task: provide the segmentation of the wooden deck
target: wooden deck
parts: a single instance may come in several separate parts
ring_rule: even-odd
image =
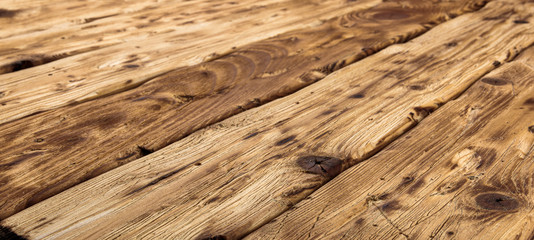
[[[238,0],[158,0],[105,1],[101,0],[1,0],[0,9],[0,239],[415,239],[534,239],[534,0]]]

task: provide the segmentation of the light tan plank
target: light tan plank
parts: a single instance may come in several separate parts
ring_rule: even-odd
[[[353,11],[364,9],[377,4],[379,0],[350,1],[340,0],[311,0],[307,1],[290,1],[285,4],[274,4],[265,9],[260,7],[247,9],[240,14],[231,15],[202,24],[184,25],[175,31],[153,35],[148,35],[117,45],[72,56],[21,71],[0,75],[0,123],[11,121],[34,113],[48,110],[76,102],[81,102],[133,88],[157,76],[175,69],[215,59],[232,51],[234,47],[239,47],[289,31],[322,24],[324,20]]]
[[[0,187],[0,220],[84,181],[164,147],[200,129],[246,110],[292,93],[321,79],[332,72],[393,44],[407,41],[443,21],[480,1],[461,1],[421,5],[411,0],[396,3],[386,2],[373,7],[331,19],[318,26],[296,30],[237,49],[232,53],[213,61],[173,71],[158,77],[146,84],[130,91],[72,106],[66,106],[55,110],[21,119],[0,126],[0,141],[4,141],[0,155],[0,169],[7,180]]]
[[[231,239],[241,237],[266,223],[306,196],[343,170],[363,160],[415,125],[439,105],[457,96],[483,75],[495,68],[496,63],[512,59],[518,51],[533,43],[534,33],[529,24],[515,24],[512,19],[521,16],[530,16],[525,19],[531,21],[533,8],[515,9],[511,2],[494,1],[478,12],[464,15],[443,24],[409,43],[391,47],[329,76],[323,80],[289,96],[243,113],[193,134],[175,144],[83,183],[4,220],[0,223],[31,239],[110,238],[151,238],[170,239],[174,237],[189,239],[222,235]],[[497,18],[510,15],[505,19]]]
[[[249,239],[392,239],[399,238],[420,239],[532,239],[534,230],[533,194],[534,148],[534,68],[527,66],[533,62],[534,48],[530,48],[530,53],[484,77],[458,99],[449,103],[434,113],[413,130],[364,163],[355,166],[344,172],[290,210],[247,237]]]
[[[88,19],[103,16],[119,14],[130,11],[140,10],[154,5],[154,2],[149,0],[123,1],[106,1],[90,0],[84,1],[52,0],[3,0],[0,9],[0,39],[4,39],[18,35],[39,32],[51,28],[69,27],[73,22],[78,22],[84,19]]]

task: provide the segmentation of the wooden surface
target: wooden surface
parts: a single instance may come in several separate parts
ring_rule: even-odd
[[[534,134],[534,76],[533,59],[528,60],[522,57],[512,63],[507,64],[478,81],[458,99],[448,103],[430,116],[414,129],[370,159],[349,169],[291,209],[250,235],[246,239],[417,239],[530,239],[534,237],[533,206]],[[534,57],[534,48],[530,48],[529,57]],[[450,116],[445,121],[442,116]]]
[[[14,74],[0,75],[0,87],[4,96],[0,99],[0,123],[11,121],[32,114],[77,102],[81,102],[126,90],[137,86],[157,76],[178,68],[195,65],[205,61],[213,60],[232,51],[233,47],[238,47],[292,30],[318,25],[323,21],[355,10],[367,8],[381,1],[375,0],[352,1],[338,0],[285,1],[285,4],[275,4],[281,0],[262,1],[261,5],[249,0],[233,14],[224,11],[210,19],[206,19],[209,13],[204,13],[204,20],[189,24],[188,21],[170,19],[173,23],[173,28],[163,30],[158,33],[144,34],[134,29],[132,34],[143,34],[137,38],[128,40],[128,36],[117,36],[115,32],[112,37],[124,43],[111,46],[112,41],[93,49],[87,47],[92,43],[72,41],[81,48],[73,48],[61,42],[53,42],[46,44],[48,48],[60,48],[53,54],[45,53],[53,58],[58,55],[73,55]],[[82,35],[86,33],[79,28],[89,24],[97,24],[98,20],[85,24],[87,18],[74,18],[82,22],[66,28]],[[195,5],[187,11],[211,11],[210,3]],[[125,22],[129,20],[109,17],[100,21]],[[30,47],[30,54],[44,54],[39,47]],[[39,41],[45,43],[52,38],[44,33],[35,38],[46,38]],[[159,3],[157,10],[166,12],[165,3]],[[99,28],[95,34],[102,35],[109,30]],[[56,37],[72,38],[68,33],[61,33]],[[17,45],[21,45],[21,39],[13,39]],[[99,16],[112,14],[98,11]],[[130,21],[144,22],[148,20],[135,19]],[[99,41],[95,37],[87,36],[92,41]],[[86,10],[79,7],[76,12]],[[115,25],[106,24],[108,29]],[[24,55],[17,61],[24,60]],[[20,36],[26,38],[32,36]]]
[[[0,217],[4,218],[10,215],[88,179],[162,148],[197,130],[250,108],[291,93],[317,81],[330,73],[396,42],[403,42],[420,34],[432,26],[447,19],[449,15],[456,15],[463,11],[471,11],[481,6],[479,1],[463,1],[425,6],[406,1],[401,3],[382,3],[372,8],[359,11],[331,19],[318,26],[292,31],[236,49],[232,53],[213,61],[177,70],[156,78],[133,90],[77,105],[65,107],[1,125],[0,136],[4,136],[6,150],[0,153],[0,165],[7,166],[2,176],[6,179],[0,187],[0,203],[3,207]]]
[[[7,1],[0,14],[0,83],[0,239],[292,239],[531,239],[534,235],[532,219],[532,173],[534,66],[534,2],[525,0],[466,0],[444,1],[401,0],[385,1],[313,1],[277,0],[255,1],[154,1],[142,0],[107,3],[100,1]]]
[[[493,1],[481,10],[446,22],[405,44],[391,46],[371,56],[327,76],[322,80],[288,96],[244,112],[219,123],[198,131],[170,146],[89,180],[2,221],[2,225],[9,227],[15,232],[33,239],[44,238],[155,238],[205,238],[220,235],[232,239],[244,236],[272,220],[344,170],[372,155],[407,131],[441,105],[454,99],[487,73],[513,59],[515,55],[534,42],[534,33],[530,25],[517,23],[517,19],[530,20],[533,9],[503,1]],[[517,87],[528,86],[518,80]],[[500,84],[490,79],[485,82]],[[508,16],[504,20],[495,16]],[[299,226],[294,223],[287,227]]]

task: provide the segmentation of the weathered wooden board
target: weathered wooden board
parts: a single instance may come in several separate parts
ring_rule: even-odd
[[[72,1],[63,1],[59,4],[44,3],[35,9],[19,6],[20,10],[12,10],[12,17],[0,18],[0,26],[9,28],[10,37],[0,37],[0,74],[23,69],[81,53],[91,51],[120,43],[150,39],[158,35],[173,32],[167,39],[184,44],[193,41],[200,42],[221,33],[209,28],[226,28],[225,30],[241,34],[251,27],[259,28],[272,22],[299,17],[306,18],[306,16],[333,10],[337,12],[341,9],[349,9],[357,3],[330,0],[313,4],[303,1],[280,0],[256,1],[248,0],[240,1],[218,0],[197,0],[193,1],[137,1],[133,4],[124,1],[81,3],[72,4]],[[365,0],[357,4],[361,6],[376,4],[376,1]],[[55,11],[52,17],[48,11]],[[303,8],[311,12],[302,12]],[[52,19],[41,19],[45,16]],[[35,18],[41,20],[35,23]],[[31,20],[31,25],[26,21]],[[3,27],[0,31],[6,31]],[[227,37],[232,38],[231,33]]]
[[[401,42],[425,31],[434,23],[442,21],[450,14],[455,14],[467,10],[465,6],[477,1],[456,2],[456,10],[450,1],[442,6],[438,4],[428,6],[420,5],[409,8],[411,1],[399,3],[383,3],[378,6],[328,21],[319,26],[291,32],[237,49],[233,53],[214,61],[175,71],[157,78],[134,90],[74,106],[70,106],[0,125],[0,138],[4,150],[0,152],[0,165],[5,179],[0,187],[0,218],[6,217],[81,182],[154,151],[162,148],[201,128],[260,104],[291,93],[342,67],[395,42]],[[478,4],[472,4],[472,9],[476,8]]]
[[[514,61],[493,72],[480,80],[458,99],[441,108],[415,128],[372,158],[347,170],[291,209],[250,235],[246,239],[393,239],[397,238],[418,239],[528,239],[534,238],[534,196],[533,189],[534,153],[534,69],[520,61]],[[530,48],[530,57],[534,56],[534,48]]]
[[[532,21],[532,8],[515,8],[512,2],[493,1],[480,11],[462,16],[438,26],[427,33],[405,44],[392,46],[355,64],[337,71],[321,81],[289,96],[251,110],[199,131],[168,147],[80,184],[4,220],[0,224],[30,239],[53,238],[150,238],[156,236],[161,239],[177,237],[187,239],[223,235],[228,238],[238,238],[258,228],[286,210],[343,170],[363,160],[415,125],[439,105],[456,97],[478,79],[504,61],[512,59],[516,53],[534,42],[534,32],[530,25],[513,22],[521,17],[523,21]]]
[[[53,1],[47,0],[3,0],[0,9],[0,39],[5,39],[13,36],[30,33],[41,32],[46,29],[61,27],[68,27],[74,21],[84,19],[89,19],[106,15],[112,15],[121,14],[131,11],[135,11],[154,6],[154,2],[149,0],[121,1],[106,2],[95,0],[79,1],[57,0]]]
[[[0,124],[35,113],[52,109],[76,102],[81,102],[126,90],[137,86],[159,75],[181,67],[190,66],[206,61],[212,60],[233,51],[232,48],[238,47],[286,32],[307,27],[320,25],[323,21],[352,11],[364,9],[377,4],[379,0],[350,1],[340,0],[320,0],[300,1],[292,0],[282,4],[273,4],[266,8],[245,9],[240,13],[231,14],[203,23],[182,25],[178,30],[151,35],[125,42],[121,44],[91,51],[64,58],[42,65],[12,73],[0,75]]]
[[[57,2],[47,1],[29,9],[25,6],[17,6],[21,9],[10,10],[11,14],[0,19],[0,54],[0,74],[24,69],[81,53],[142,38],[148,38],[159,33],[164,33],[178,31],[184,36],[194,37],[190,29],[198,29],[198,25],[215,20],[222,21],[222,15],[239,19],[248,12],[243,10],[254,6],[257,1],[245,1],[233,2],[225,0],[211,1],[205,0],[195,1],[176,1],[166,2],[138,1],[134,4],[123,1],[82,3],[70,1]],[[271,9],[273,4],[288,6],[285,1],[267,2]],[[241,14],[232,15],[227,13],[241,10]],[[2,36],[1,32],[7,32],[10,36]],[[210,36],[194,36],[198,38],[205,38]]]

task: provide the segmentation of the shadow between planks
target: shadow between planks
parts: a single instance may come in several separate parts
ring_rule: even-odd
[[[199,131],[161,150],[84,182],[2,221],[1,224],[28,238],[148,238],[156,236],[160,238],[207,238],[221,235],[231,239],[242,237],[267,223],[306,197],[338,174],[369,157],[407,131],[441,105],[456,98],[479,79],[499,65],[511,60],[521,51],[533,43],[534,32],[529,24],[518,24],[518,18],[525,22],[532,22],[532,12],[531,3],[492,1],[480,11],[464,15],[440,25],[408,43],[391,46],[348,67],[335,72],[324,79],[293,94],[245,112]],[[500,81],[488,79],[485,83],[499,85]]]
[[[292,93],[321,79],[339,69],[363,58],[391,44],[404,42],[426,31],[433,26],[461,13],[480,9],[485,1],[459,1],[420,5],[418,1],[383,2],[373,8],[357,11],[326,21],[320,25],[290,32],[245,46],[221,58],[192,67],[182,68],[154,79],[136,89],[104,98],[43,113],[0,125],[0,137],[4,151],[0,152],[0,166],[3,171],[0,177],[0,203],[2,207],[0,218],[4,218],[82,182],[158,150],[202,128],[246,110]],[[418,86],[410,86],[416,91]]]

